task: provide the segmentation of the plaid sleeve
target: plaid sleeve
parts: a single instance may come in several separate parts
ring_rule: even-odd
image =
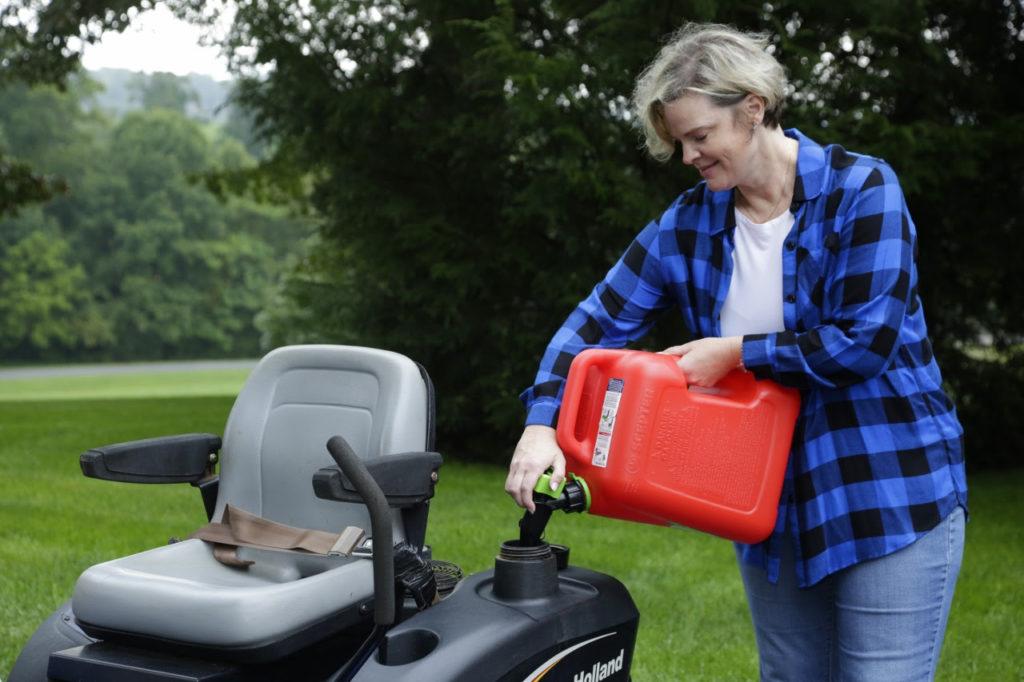
[[[527,408],[527,424],[555,425],[570,364],[575,356],[585,348],[596,347],[620,348],[642,337],[652,325],[656,315],[671,305],[665,290],[661,264],[659,222],[651,222],[634,240],[626,251],[605,276],[569,316],[554,336],[543,355],[534,385],[522,393],[520,398]]]
[[[784,314],[795,323],[782,332],[744,337],[743,364],[754,373],[799,388],[847,386],[881,374],[897,351],[899,331],[912,295],[914,231],[896,175],[888,165],[872,158],[848,156],[833,160],[833,168],[848,162],[842,182],[819,200],[806,217],[811,226],[801,230],[791,259],[784,258]]]

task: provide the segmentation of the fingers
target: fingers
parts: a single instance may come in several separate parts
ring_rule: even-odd
[[[660,351],[660,354],[672,355],[682,357],[691,351],[693,347],[693,342],[689,342],[684,344],[673,346]]]
[[[553,470],[550,479],[550,488],[553,492],[558,489],[564,480],[566,475],[566,461],[564,456],[560,456],[555,459],[552,466]]]
[[[531,512],[535,512],[535,506],[532,499],[532,486],[528,483],[532,477],[526,469],[513,466],[510,471],[505,484],[505,490],[515,501],[517,505],[529,510]]]
[[[553,489],[557,489],[565,475],[565,458],[557,444],[554,428],[539,426],[528,426],[520,439],[513,456],[505,485],[506,492],[515,500],[518,505],[531,511],[535,511],[533,500],[533,492],[539,478],[549,468],[553,469],[551,483]]]
[[[711,387],[717,384],[719,380],[739,365],[742,354],[742,337],[709,337],[692,341],[674,348],[681,350],[677,364],[684,373],[689,384],[705,387]]]

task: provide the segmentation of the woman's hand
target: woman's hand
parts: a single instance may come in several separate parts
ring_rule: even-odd
[[[506,492],[513,497],[517,504],[532,512],[536,510],[533,500],[533,492],[539,478],[548,469],[553,467],[550,484],[555,491],[565,477],[566,461],[564,455],[558,445],[555,429],[541,425],[530,425],[525,428],[514,453],[505,486]]]
[[[712,387],[727,374],[741,365],[742,357],[742,337],[709,337],[695,340],[679,346],[673,346],[662,351],[663,354],[678,356],[677,364],[684,373],[688,383],[703,387]]]

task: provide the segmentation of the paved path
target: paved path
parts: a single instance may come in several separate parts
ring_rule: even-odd
[[[254,359],[240,359],[238,360],[210,360],[125,363],[55,365],[44,366],[0,369],[0,380],[22,378],[36,378],[66,376],[189,371],[232,369],[252,369],[258,361]]]

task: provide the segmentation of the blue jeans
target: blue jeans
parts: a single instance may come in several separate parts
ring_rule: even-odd
[[[792,548],[786,544],[777,586],[768,583],[763,570],[739,562],[756,635],[762,680],[809,682],[816,680],[882,682],[933,680],[962,558],[964,539],[964,510],[958,507],[934,529],[909,546],[890,555],[862,563],[832,575],[810,588],[796,588]]]

